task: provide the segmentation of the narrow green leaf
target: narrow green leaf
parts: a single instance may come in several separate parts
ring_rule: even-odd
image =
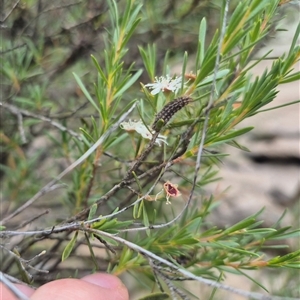
[[[253,252],[249,251],[246,250],[241,248],[233,247],[229,245],[228,246],[228,241],[219,241],[217,242],[211,242],[211,244],[213,244],[217,245],[221,248],[224,248],[229,249],[233,252],[234,252],[242,254],[249,256],[260,257],[260,254],[258,253]]]
[[[248,275],[248,274],[244,272],[240,269],[236,269],[238,272],[239,273],[243,275],[250,280],[263,289],[267,292],[269,292],[260,282],[256,280],[252,277]]]
[[[286,76],[282,79],[281,79],[279,83],[282,84],[288,83],[300,80],[300,72],[295,72],[297,73],[294,73],[288,76]]]
[[[211,74],[201,81],[199,83],[197,86],[197,88],[201,87],[205,85],[207,85],[212,83],[214,78],[214,74]],[[222,79],[221,80],[229,74],[230,70],[231,69],[222,69],[217,72],[216,79],[218,80]]]
[[[88,220],[89,220],[93,219],[97,210],[98,206],[95,202],[91,207],[89,211]]]
[[[118,145],[123,141],[128,138],[128,134],[126,133],[123,134],[116,138],[111,142],[107,144],[105,144],[105,150],[107,150]]]
[[[268,263],[268,265],[278,264],[282,264],[283,262],[287,262],[295,258],[299,260],[300,256],[300,250],[297,250],[297,251],[290,253],[287,254],[283,256],[278,256],[269,260]]]
[[[261,214],[262,213],[264,209],[261,209],[259,212],[243,220],[232,226],[228,228],[222,232],[222,236],[231,234],[232,233],[248,227],[253,224],[256,220],[257,216]]]
[[[255,127],[247,127],[242,129],[234,131],[226,135],[219,137],[213,137],[205,142],[210,143],[212,143],[214,145],[221,142],[228,142],[237,137],[238,136],[242,135],[252,130]]]
[[[187,64],[188,57],[188,53],[185,51],[183,58],[182,71],[182,79],[180,92],[182,93],[184,85],[185,80],[185,76]]]
[[[165,54],[164,60],[163,63],[163,69],[162,74],[170,74],[170,71],[168,63],[169,63],[170,51],[171,50],[167,50]],[[155,66],[157,62],[154,62],[154,64]]]
[[[171,299],[169,295],[168,294],[163,292],[158,292],[160,293],[153,293],[145,296],[141,298],[138,299],[140,300],[162,300]]]
[[[296,230],[283,234],[281,234],[277,236],[272,237],[272,240],[281,240],[293,238],[299,238],[300,236],[300,230]]]
[[[199,34],[198,38],[199,44],[199,48],[196,55],[196,66],[198,69],[201,65],[202,66],[205,54],[205,43],[206,39],[207,23],[205,18],[204,17],[201,21],[199,29]]]
[[[90,142],[95,143],[95,139],[90,135],[88,131],[83,128],[79,128],[80,132],[81,131],[89,144]]]
[[[87,90],[84,85],[80,78],[78,77],[76,73],[73,73],[73,74],[75,78],[75,79],[80,87],[82,91],[86,97],[96,110],[96,111],[100,113],[100,110],[97,104],[96,104]]]
[[[291,101],[293,102],[286,103],[282,105],[277,106],[262,110],[257,111],[255,114],[257,114],[263,112],[269,111],[280,108],[292,105],[299,103],[300,103],[300,100],[295,100],[297,101]]]
[[[91,57],[98,71],[100,76],[105,83],[107,84],[107,79],[104,73],[104,71],[103,71],[95,57],[92,54]]]
[[[123,49],[128,42],[137,26],[141,20],[141,18],[137,18],[139,19],[136,19],[132,25],[132,26],[128,32],[127,32],[125,37],[122,43],[122,47]]]
[[[68,243],[65,248],[62,254],[62,261],[66,260],[69,256],[71,253],[75,245],[78,235],[78,231],[76,231],[72,238]]]
[[[127,111],[128,111],[128,110],[134,103],[135,101],[136,103],[136,99],[131,100],[127,105],[124,106],[124,107],[121,111],[116,117],[116,118],[114,119],[119,120],[122,115]],[[112,117],[111,115],[110,117]]]
[[[146,205],[143,205],[143,222],[145,226],[145,227],[149,227],[150,224],[148,214],[146,207]],[[150,232],[152,232],[148,229],[147,228],[146,233],[149,237],[150,236]]]
[[[295,46],[299,44],[298,40],[300,33],[300,24],[299,22],[295,32],[292,43],[291,44],[291,45],[288,56],[291,56],[293,54],[295,47]]]
[[[135,172],[132,172],[132,176],[133,175],[136,182],[138,186],[140,192],[142,192],[142,186]]]
[[[145,50],[141,47],[140,46],[138,47],[144,64],[147,72],[152,82],[153,82],[156,75],[156,46],[154,43],[152,46],[148,44],[147,51]]]
[[[91,246],[90,239],[87,233],[86,232],[84,233],[87,243],[91,256],[93,262],[97,270],[101,269],[100,268],[98,264],[97,259],[95,256],[92,245]]]
[[[216,54],[209,53],[207,53],[204,59],[204,62],[195,80],[194,84],[198,86],[199,83],[207,76],[212,72],[215,66],[216,56]],[[214,52],[215,53],[217,52],[217,47],[215,47]]]
[[[133,85],[140,76],[142,74],[143,70],[141,69],[137,71],[126,83],[120,90],[118,90],[114,97],[116,98],[122,95],[127,89]]]

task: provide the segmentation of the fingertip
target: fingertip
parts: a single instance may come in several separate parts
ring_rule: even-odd
[[[104,273],[97,273],[89,275],[88,275],[82,278],[82,280],[91,283],[100,287],[112,290],[116,293],[117,292],[118,292],[120,300],[128,300],[129,298],[128,290],[121,280],[117,277],[113,275]]]
[[[117,287],[118,287],[123,284],[119,278],[113,275],[104,273],[97,273],[93,274],[85,276],[82,278],[81,279],[87,282],[92,283],[99,286],[110,289],[114,289]]]
[[[126,288],[123,284],[117,277],[107,274],[95,274],[86,276],[82,279],[61,279],[50,282],[42,286],[32,295],[31,300],[37,300],[44,299],[42,300],[65,299],[79,300],[86,299],[95,299],[95,295],[99,300],[115,299],[113,300],[129,300],[128,292]]]
[[[28,286],[21,284],[15,284],[15,285],[18,289],[19,290],[25,295],[27,296],[31,296],[35,291],[33,288],[31,288]]]
[[[6,286],[2,283],[0,283],[0,299],[7,300],[13,300],[17,299],[13,292]],[[17,289],[25,296],[29,297],[34,293],[34,289],[31,288],[27,286],[20,284],[14,284]]]

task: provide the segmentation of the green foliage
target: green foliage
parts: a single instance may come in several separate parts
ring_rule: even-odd
[[[75,232],[75,233],[72,238],[66,246],[62,254],[62,261],[66,260],[70,255],[74,247],[78,236],[78,232]]]
[[[261,211],[227,228],[218,228],[208,222],[208,217],[218,204],[213,195],[206,199],[202,193],[206,185],[217,180],[219,163],[226,154],[220,152],[225,144],[247,151],[246,147],[238,143],[238,138],[250,131],[254,127],[236,128],[238,124],[256,114],[271,109],[264,107],[274,100],[281,84],[299,80],[300,72],[293,70],[300,59],[300,47],[296,44],[300,34],[299,24],[288,53],[275,59],[270,69],[254,79],[251,74],[252,68],[269,55],[252,62],[257,46],[271,31],[280,0],[239,1],[227,14],[226,2],[211,1],[206,9],[200,10],[195,1],[168,1],[168,5],[157,1],[101,1],[103,11],[85,22],[89,24],[91,32],[77,31],[78,35],[87,35],[87,41],[67,47],[77,26],[59,31],[58,24],[48,26],[52,15],[38,20],[35,26],[28,24],[30,31],[3,41],[1,57],[1,70],[3,93],[2,106],[6,119],[16,116],[11,128],[1,121],[1,144],[9,159],[1,167],[6,185],[2,194],[10,201],[24,209],[56,188],[67,187],[56,191],[56,196],[45,200],[46,205],[58,206],[57,215],[51,221],[51,231],[42,222],[38,227],[44,229],[35,233],[44,238],[57,238],[53,247],[53,252],[61,251],[64,262],[79,245],[87,245],[92,261],[86,268],[107,270],[115,274],[130,273],[151,283],[146,299],[166,299],[176,294],[183,298],[184,282],[187,278],[200,281],[208,279],[219,289],[227,273],[238,273],[247,276],[242,270],[273,269],[300,269],[300,251],[287,249],[288,253],[269,258],[265,254],[268,249],[280,250],[286,247],[277,241],[299,238],[300,230],[290,227],[280,228],[280,221],[272,227],[266,229],[260,218]],[[84,1],[68,9],[64,18],[80,24],[91,12]],[[37,137],[42,137],[45,151],[30,157],[28,150]],[[221,22],[212,31],[207,18],[212,7],[218,11]],[[3,219],[2,234],[8,237],[16,228],[7,221],[17,215],[19,211]],[[39,242],[32,237],[21,243],[22,255],[32,251],[31,245]],[[43,262],[43,267],[53,258],[55,267],[49,270],[52,275],[57,275],[60,259],[50,254]],[[172,74],[173,60],[181,56],[181,74]],[[52,157],[42,177],[37,172],[45,157]],[[96,247],[105,247],[100,265],[95,251]],[[32,13],[29,2],[25,2],[20,14]],[[172,101],[184,96],[192,99],[187,103],[174,102],[180,109]],[[71,240],[65,246],[64,239],[74,230]],[[180,42],[189,31],[187,44]],[[12,28],[17,25],[8,18],[8,25]],[[194,61],[192,71],[188,65],[193,56]],[[262,284],[250,277],[253,282],[265,289]],[[84,241],[78,238],[80,232],[84,233]],[[51,177],[58,178],[43,186]],[[163,116],[153,125],[159,113]],[[89,58],[83,56],[91,51]]]

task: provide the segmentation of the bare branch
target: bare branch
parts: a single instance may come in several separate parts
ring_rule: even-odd
[[[1,19],[0,22],[0,23],[4,23],[9,16],[10,16],[13,11],[17,6],[19,4],[20,0],[17,0],[17,1],[13,6],[12,8],[7,14],[2,21]]]
[[[136,106],[136,102],[127,112],[123,114],[117,122],[113,125],[97,140],[93,146],[92,146],[78,159],[62,172],[56,178],[51,181],[46,185],[30,199],[23,204],[22,206],[17,209],[11,214],[3,219],[0,224],[5,224],[9,220],[15,216],[34,203],[38,199],[43,195],[47,193],[53,186],[55,184],[76,167],[79,165],[97,149],[106,139],[110,134],[116,130],[119,126],[133,110]]]
[[[112,239],[145,256],[155,261],[163,264],[171,268],[184,276],[197,281],[203,283],[208,286],[225,290],[229,292],[237,294],[245,297],[254,299],[259,300],[296,300],[295,298],[277,297],[275,296],[265,295],[258,293],[250,292],[239,289],[237,289],[227,285],[195,275],[187,270],[183,268],[179,267],[171,262],[137,245],[118,236],[107,233],[99,230],[95,230],[90,228],[82,228],[82,230],[86,232],[95,233],[101,236],[107,237]]]
[[[30,117],[44,121],[49,123],[53,126],[64,132],[67,132],[72,136],[78,139],[78,140],[82,140],[81,136],[77,133],[72,130],[67,128],[61,124],[51,119],[44,116],[33,113],[23,109],[18,108],[10,104],[0,102],[0,106],[2,106],[7,109],[12,113],[16,115],[17,115],[18,118],[23,115],[29,117]],[[23,130],[24,131],[22,127],[20,129],[20,123],[19,125],[19,129],[22,137]]]

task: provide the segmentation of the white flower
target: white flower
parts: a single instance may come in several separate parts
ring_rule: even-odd
[[[143,138],[151,140],[155,131],[150,132],[146,126],[145,126],[141,120],[137,121],[133,121],[129,120],[128,122],[122,122],[120,125],[120,127],[128,132],[136,131],[136,132],[140,134]],[[161,146],[161,142],[168,144],[166,140],[168,138],[164,136],[160,134],[159,134],[155,142],[157,144],[160,146]]]
[[[166,75],[166,77],[161,76],[160,78],[155,77],[155,81],[154,83],[150,83],[145,85],[147,87],[149,87],[149,89],[152,89],[151,94],[154,95],[158,94],[161,91],[171,91],[176,94],[181,87],[182,79],[182,77],[176,77],[173,79],[168,75]]]

